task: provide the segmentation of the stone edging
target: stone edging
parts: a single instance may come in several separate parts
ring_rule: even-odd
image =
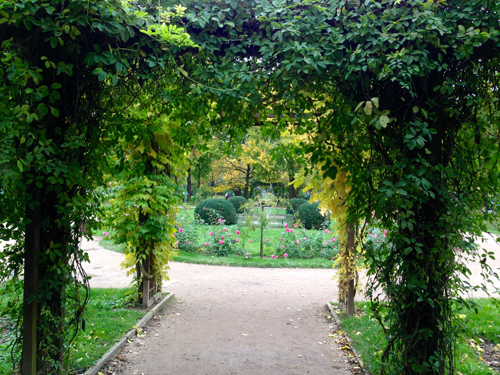
[[[101,368],[112,358],[119,352],[129,339],[133,337],[137,333],[135,328],[126,333],[126,335],[108,350],[97,362],[94,366],[86,371],[83,375],[96,375]],[[137,328],[141,328],[145,326],[152,320],[155,315],[159,314],[174,297],[174,293],[168,293],[168,295],[166,296],[143,317],[136,325]]]
[[[352,341],[350,337],[344,332],[345,337],[349,343],[352,351],[355,357],[359,364],[361,369],[364,374],[370,375],[370,374],[362,361],[359,356],[359,355],[352,345]],[[332,316],[335,320],[338,327],[341,328],[342,326],[340,319],[336,313],[333,306],[330,302],[327,302],[327,306],[330,311]]]

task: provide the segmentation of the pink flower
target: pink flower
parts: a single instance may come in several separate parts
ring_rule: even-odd
[[[288,226],[287,222],[286,224],[285,222],[284,227],[287,228]]]
[[[294,229],[295,228],[297,228],[299,227],[295,224],[293,224]]]
[[[238,242],[241,240],[238,238],[235,240]]]
[[[221,244],[224,244],[224,241],[223,240],[219,240],[220,245]]]
[[[280,241],[283,241],[283,238],[280,238]]]
[[[327,242],[325,241],[324,240],[323,245],[327,245]]]
[[[286,248],[284,247],[286,246],[281,246],[282,249]]]
[[[246,255],[249,256],[251,254],[247,252]]]
[[[181,228],[180,227],[178,231],[181,233],[183,232],[183,229]]]
[[[306,240],[308,239],[305,237],[303,237],[304,242]]]
[[[295,241],[298,245],[300,241],[298,240]]]
[[[327,234],[329,234],[330,233],[328,229],[326,229],[323,231]]]
[[[207,246],[210,244],[207,242],[205,242],[204,245]]]
[[[176,241],[176,245],[180,244],[179,243],[179,241]]]
[[[269,242],[269,241],[268,237],[265,241],[265,242]]]
[[[224,239],[226,237],[222,236],[221,235],[221,239]]]
[[[230,233],[228,233],[228,236],[232,236],[232,234]]]
[[[284,254],[283,255],[284,258],[288,258],[288,254],[286,253]]]
[[[228,232],[228,229],[226,228],[222,229],[227,232]]]
[[[111,235],[107,232],[103,232],[103,236],[108,236]]]
[[[321,252],[323,252],[323,249],[321,249]]]
[[[335,238],[331,237],[333,238],[329,241],[334,242],[335,240]]]
[[[249,239],[249,243],[252,243],[252,239]]]
[[[236,233],[238,235],[241,233],[240,230],[237,230]]]
[[[373,238],[376,238],[377,236],[377,234],[375,232],[373,235]]]
[[[222,223],[223,221],[220,217],[218,220],[218,223]]]
[[[188,240],[185,241],[187,245],[189,242],[189,240]]]
[[[214,235],[214,232],[212,231],[210,232],[209,233],[210,236]]]
[[[248,259],[248,256],[245,256],[245,259]]]

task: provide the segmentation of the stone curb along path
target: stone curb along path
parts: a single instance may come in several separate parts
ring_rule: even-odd
[[[125,336],[108,350],[97,362],[94,367],[87,370],[83,375],[96,375],[102,367],[116,355],[123,347],[127,342],[130,339],[136,334],[137,330],[144,327],[157,315],[167,306],[167,304],[173,300],[175,296],[174,293],[169,292],[166,296],[164,296],[160,302],[149,311],[137,324],[135,328],[127,332]]]
[[[366,375],[370,375],[370,374],[368,370],[362,360],[361,360],[359,355],[352,345],[352,340],[343,330],[343,336],[345,337],[349,344],[352,352],[353,353],[356,360],[358,362],[362,372]],[[339,316],[337,315],[333,306],[329,301],[326,305],[330,311],[332,316],[336,322],[337,325],[340,329],[342,326]]]

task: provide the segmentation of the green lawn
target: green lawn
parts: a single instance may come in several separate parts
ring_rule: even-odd
[[[482,350],[481,346],[484,341],[488,341],[493,344],[500,344],[500,317],[498,309],[490,299],[478,299],[474,300],[479,306],[477,315],[473,310],[465,314],[460,315],[464,322],[463,337],[456,353],[457,371],[464,375],[491,375],[497,374],[481,360]],[[343,329],[352,340],[352,344],[361,356],[361,359],[372,375],[380,374],[381,356],[386,344],[384,335],[378,323],[370,315],[368,302],[358,302],[355,306],[363,312],[355,317],[341,317]]]
[[[250,231],[244,227],[240,229],[244,235],[242,241],[243,246],[245,251],[251,254],[250,259],[235,256],[223,257],[215,257],[197,254],[181,251],[172,259],[176,261],[190,263],[232,266],[254,267],[275,268],[333,268],[334,260],[317,258],[315,259],[286,259],[282,258],[274,259],[270,259],[271,255],[275,253],[274,248],[274,244],[280,243],[280,239],[284,232],[284,228],[274,229],[272,228],[264,229],[264,259],[260,259],[260,228],[254,231]],[[123,252],[124,244],[117,245],[105,235],[99,244],[106,249],[119,252]],[[198,226],[197,229],[200,243],[208,241],[210,229],[204,226]],[[103,232],[114,233],[110,230],[104,229],[94,233],[101,236]],[[306,236],[312,232],[318,233],[322,231],[312,230],[307,230],[304,235]]]
[[[128,302],[134,290],[130,289],[91,289],[90,294],[90,300],[85,313],[85,332],[80,331],[67,356],[69,363],[69,368],[80,374],[90,367],[113,345],[135,326],[139,319],[144,316],[145,311],[129,307]],[[10,356],[10,344],[15,335],[11,328],[7,326],[0,336],[0,374],[12,374],[12,364]],[[1,298],[0,302],[7,300],[8,294],[0,291]],[[7,318],[3,316],[0,320],[0,325],[8,323]]]
[[[188,263],[203,264],[227,266],[255,267],[266,268],[332,268],[335,261],[317,258],[311,259],[290,259],[280,258],[276,259],[266,258],[261,258],[255,255],[247,259],[235,256],[219,257],[203,255],[199,255],[192,253],[181,251],[173,260],[175,261]]]

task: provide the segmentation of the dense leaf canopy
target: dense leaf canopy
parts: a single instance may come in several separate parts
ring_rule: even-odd
[[[186,12],[170,12],[179,2],[161,2],[161,8],[150,1],[4,1],[0,6],[1,63],[0,68],[0,173],[4,194],[0,194],[2,238],[22,240],[35,194],[39,194],[42,211],[41,240],[41,302],[55,318],[45,322],[40,333],[55,332],[58,338],[52,350],[43,354],[46,368],[62,363],[64,327],[69,324],[76,328],[81,311],[76,303],[75,319],[67,323],[60,308],[76,269],[72,260],[85,258],[76,245],[81,234],[78,223],[92,220],[95,204],[89,196],[107,170],[118,173],[126,169],[126,152],[117,155],[116,166],[108,168],[110,144],[138,139],[147,146],[157,126],[169,124],[171,158],[178,161],[197,136],[207,136],[215,129],[239,140],[251,125],[261,125],[263,135],[277,136],[289,124],[308,137],[302,144],[304,155],[310,155],[310,170],[321,164],[320,177],[334,179],[340,170],[351,187],[345,202],[351,223],[374,216],[390,231],[388,245],[378,254],[368,254],[373,290],[381,290],[389,297],[387,327],[386,371],[397,373],[453,373],[454,336],[452,299],[458,298],[465,289],[456,272],[468,273],[456,248],[474,257],[473,237],[485,230],[482,208],[498,187],[499,43],[500,2],[493,0],[406,0],[366,0],[180,1]],[[22,247],[1,253],[10,269],[1,276],[22,275]],[[143,111],[151,111],[166,121],[150,121]],[[386,303],[373,293],[376,308]],[[191,39],[178,28],[183,25]]]

